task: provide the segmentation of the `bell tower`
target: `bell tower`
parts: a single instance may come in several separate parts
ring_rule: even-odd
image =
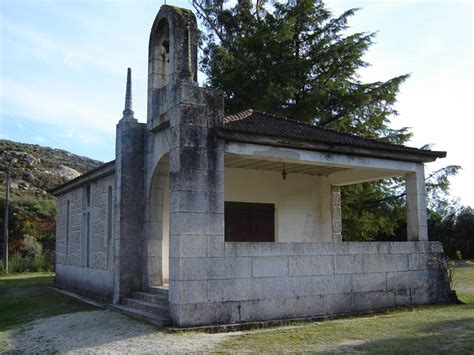
[[[148,112],[147,119],[149,128],[153,128],[168,120],[166,114],[171,104],[169,96],[177,84],[197,86],[197,27],[195,15],[189,10],[167,5],[163,5],[157,15],[151,30],[149,45],[148,80]]]
[[[157,280],[166,273],[160,269],[158,255],[163,255],[163,263],[169,262],[169,308],[174,324],[180,326],[192,324],[191,309],[195,309],[196,302],[205,304],[196,311],[211,316],[207,309],[215,307],[212,300],[193,297],[194,284],[212,294],[222,294],[222,283],[209,281],[221,268],[224,256],[224,142],[216,134],[217,128],[223,125],[223,92],[199,87],[197,81],[197,31],[196,18],[190,10],[165,5],[161,7],[152,27],[149,45],[147,140],[145,146],[145,191],[158,191],[165,202],[164,190],[158,182],[153,190],[153,181],[169,180],[169,254],[159,252],[167,249],[163,238],[151,228],[145,229],[144,248],[146,258],[144,285]],[[159,219],[154,211],[160,203],[146,197],[145,214],[151,221]],[[201,271],[198,277],[185,271],[195,267]],[[164,224],[168,221],[158,221],[157,225]]]

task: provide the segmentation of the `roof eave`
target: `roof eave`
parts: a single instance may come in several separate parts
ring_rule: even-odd
[[[438,158],[442,158],[446,157],[446,152],[438,151],[433,151],[407,152],[395,151],[379,149],[369,149],[355,146],[335,144],[333,145],[311,141],[287,138],[245,133],[230,131],[220,126],[218,130],[218,135],[225,140],[239,142],[266,145],[294,148],[334,153],[346,154],[403,161],[407,161],[425,163],[434,161]]]
[[[115,160],[113,160],[87,172],[84,174],[63,184],[56,187],[48,191],[50,193],[56,197],[88,183],[99,179],[106,176],[113,174],[115,171]]]

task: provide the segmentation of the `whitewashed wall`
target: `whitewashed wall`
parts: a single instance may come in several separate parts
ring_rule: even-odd
[[[331,225],[331,189],[327,178],[300,174],[289,174],[286,180],[282,179],[281,173],[277,172],[236,168],[225,168],[224,175],[224,195],[225,201],[262,203],[275,203],[275,238],[277,242],[332,242]]]

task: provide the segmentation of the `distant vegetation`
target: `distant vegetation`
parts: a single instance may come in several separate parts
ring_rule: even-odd
[[[444,251],[447,256],[452,259],[474,259],[474,209],[468,206],[461,206],[458,201],[449,199],[447,193],[446,196],[435,199],[433,204],[433,198],[428,195],[428,205],[427,214],[428,232],[429,240],[436,241],[440,241],[443,245]],[[381,232],[371,236],[369,240],[388,241],[403,241],[407,240],[407,235],[406,214],[405,205],[401,204],[396,210],[398,218],[392,233],[385,233]],[[362,216],[358,223],[367,223]],[[357,223],[357,221],[349,221],[352,223]],[[348,228],[349,223],[346,223],[346,228]]]
[[[49,148],[36,145],[19,143],[0,139],[0,193],[1,257],[3,257],[3,240],[4,210],[6,169],[9,161],[14,158],[16,162],[12,164],[10,182],[9,235],[10,272],[39,271],[53,271],[54,265],[56,199],[47,191],[100,165],[101,162],[73,154],[63,150]],[[0,273],[3,272],[3,263],[0,263]]]
[[[457,208],[453,205],[440,211],[430,210],[428,217],[428,227],[431,239],[441,241],[443,245],[446,254],[452,258],[461,259],[459,258],[470,259],[474,258],[474,209],[469,207],[463,207]]]

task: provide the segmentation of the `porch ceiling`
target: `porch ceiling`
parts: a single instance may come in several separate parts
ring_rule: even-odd
[[[283,164],[285,164],[285,172],[295,174],[320,175],[328,175],[337,172],[348,170],[348,168],[335,167],[331,167],[320,165],[313,165],[298,163],[293,163],[274,161],[251,157],[234,154],[226,153],[224,157],[224,166],[231,168],[239,168],[270,171],[281,172],[283,169]]]

